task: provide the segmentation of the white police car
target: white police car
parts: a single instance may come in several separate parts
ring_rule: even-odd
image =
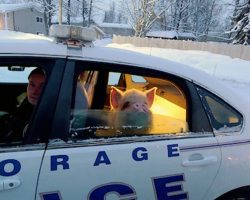
[[[93,46],[90,41],[96,33],[86,29],[56,26],[52,34],[57,40],[35,35],[5,31],[0,32],[0,111],[3,116],[7,113],[13,113],[18,105],[20,94],[26,91],[28,72],[35,67],[42,68],[46,73],[46,83],[39,101],[32,115],[28,128],[22,141],[9,142],[1,141],[0,148],[0,200],[20,199],[29,200],[33,199],[42,200],[150,200],[189,199],[193,200],[232,199],[250,199],[250,140],[249,129],[250,109],[247,101],[239,98],[229,89],[221,85],[216,79],[187,66],[152,57],[126,51]],[[123,110],[113,111],[117,108],[111,98],[119,103],[119,98],[124,96],[121,91],[126,91],[133,88],[139,91],[151,91],[154,87],[154,93],[145,93],[151,100],[150,111],[139,114]],[[125,109],[132,104],[130,100],[126,100],[121,107]],[[73,37],[65,41],[65,34]],[[114,88],[119,88],[119,92],[114,95]]]

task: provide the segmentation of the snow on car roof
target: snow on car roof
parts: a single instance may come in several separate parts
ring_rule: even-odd
[[[201,79],[201,84],[206,76],[207,78],[207,74],[203,73],[198,70],[182,64],[164,59],[146,55],[140,53],[108,47],[92,47],[88,48],[83,46],[82,51],[82,58],[93,60],[105,61],[113,63],[124,63],[132,65],[142,66],[154,69],[161,70],[165,69],[170,73],[180,76],[184,77],[190,80],[197,80]],[[46,55],[52,55],[67,56],[68,54],[67,46],[62,44],[58,44],[51,38],[43,36],[18,32],[8,31],[0,31],[0,54],[19,54],[17,53],[24,54],[33,55],[37,54]],[[70,56],[74,56],[74,54],[70,54]],[[75,55],[79,57],[79,54]]]
[[[34,54],[51,55],[51,56],[55,55],[66,56],[67,52],[67,47],[64,45],[60,44],[56,44],[53,40],[53,38],[49,38],[41,35],[11,31],[2,30],[1,32],[0,30],[0,54]]]
[[[225,86],[219,82],[217,78],[211,76],[206,73],[183,64],[156,57],[134,52],[128,50],[124,50],[108,47],[83,47],[80,55],[82,59],[104,62],[124,64],[140,66],[151,69],[162,71],[173,74],[198,83],[200,85],[206,88],[212,89],[217,95],[223,98],[225,94],[228,99],[232,99],[238,106],[237,100],[234,93],[230,90],[225,90]],[[41,56],[45,55],[49,57],[52,56],[64,56],[79,57],[79,54],[76,55],[72,54],[68,54],[68,50],[66,45],[61,44],[57,44],[53,39],[43,36],[36,35],[9,31],[0,31],[0,54],[9,54],[34,55]]]

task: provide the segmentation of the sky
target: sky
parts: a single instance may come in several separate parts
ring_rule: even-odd
[[[102,40],[96,41],[95,46],[106,46],[111,48],[115,48],[126,49],[132,51],[138,52],[170,60],[176,62],[184,64],[203,71],[211,75],[216,77],[224,84],[232,88],[242,96],[246,97],[250,100],[250,81],[249,77],[250,71],[250,61],[248,61],[236,58],[232,58],[228,56],[216,54],[204,51],[194,51],[190,50],[186,51],[182,50],[172,49],[152,48],[148,47],[137,47],[130,44],[120,44],[112,43],[111,39]]]

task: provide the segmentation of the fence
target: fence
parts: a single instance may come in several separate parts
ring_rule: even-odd
[[[132,44],[138,47],[151,47],[176,49],[185,50],[193,50],[208,51],[212,53],[220,54],[229,56],[233,58],[238,58],[250,61],[250,46],[240,45],[236,45],[224,43],[210,42],[197,42],[193,41],[171,40],[166,39],[146,38],[132,37],[122,36],[118,36],[114,35],[113,38],[113,43],[122,44],[123,44],[127,43]]]

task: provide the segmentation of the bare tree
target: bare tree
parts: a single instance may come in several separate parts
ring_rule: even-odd
[[[159,0],[124,0],[122,5],[125,10],[126,8],[126,16],[128,19],[128,21],[135,32],[135,35],[139,37],[144,36],[146,32],[150,29],[153,24],[159,17],[159,15],[156,15],[155,10],[155,6],[158,1],[159,3]]]
[[[88,25],[87,26],[89,27],[91,23],[91,17],[93,5],[93,0],[90,0],[90,4],[88,14]]]
[[[81,10],[83,23],[81,24],[84,26],[86,26],[85,20],[86,22],[86,16],[88,13],[88,6],[86,1],[84,0],[82,0],[82,9]]]
[[[183,24],[186,22],[187,22],[189,13],[189,9],[191,2],[190,0],[176,0],[174,6],[173,4],[174,10],[174,23],[173,25],[174,29],[178,31],[179,30],[181,25],[184,26]]]
[[[67,0],[67,7],[68,5],[67,10],[67,24],[70,24],[70,16],[71,18],[70,12],[71,4],[71,0]]]
[[[206,11],[208,12],[204,12],[204,27],[203,33],[204,33],[206,37],[205,36],[205,41],[207,40],[207,36],[209,31],[209,29],[213,19],[212,18],[215,11],[216,4],[216,0],[211,0],[213,1],[205,2],[207,3],[205,8],[204,11],[205,11],[206,8]]]
[[[107,22],[111,23],[115,22],[116,18],[116,8],[115,3],[113,0],[112,3],[111,2],[110,7],[108,11],[105,11],[105,14],[103,22]]]
[[[57,10],[57,8],[55,4],[54,0],[30,0],[29,2],[35,3],[33,4],[36,5],[38,9],[40,9],[44,14],[44,20],[46,32],[47,35],[49,32],[49,27],[51,26],[52,22],[52,18],[55,14]]]

